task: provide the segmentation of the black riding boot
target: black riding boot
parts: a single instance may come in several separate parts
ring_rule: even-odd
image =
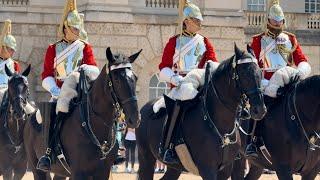
[[[245,156],[248,158],[256,158],[258,157],[257,148],[256,141],[257,143],[257,137],[255,136],[255,132],[256,124],[257,122],[253,120],[250,120],[249,131],[250,133],[251,131],[252,135],[249,135],[247,141],[247,145],[245,151]]]
[[[256,141],[257,143],[257,138],[258,137],[254,136],[251,138],[251,142],[246,146],[245,152],[245,156],[248,158],[258,158],[257,148]]]
[[[172,111],[168,110],[168,116],[166,121],[165,122],[162,132],[162,137],[159,150],[159,153],[165,163],[170,164],[175,164],[179,162],[179,160],[176,153],[174,149],[174,145],[175,144],[171,143],[171,137],[172,137],[174,132],[173,132],[180,110],[180,104],[179,106],[177,102],[175,102]]]
[[[54,143],[56,138],[60,133],[60,128],[57,128],[58,124],[64,119],[67,113],[59,112],[58,112],[55,123],[52,130],[54,132],[50,133],[49,134],[49,130],[46,131],[48,131],[47,136],[49,136],[48,141],[47,148],[44,156],[42,156],[39,160],[37,165],[37,169],[41,170],[45,172],[50,171],[51,167],[51,162],[52,164],[51,158],[51,154],[52,150],[54,147],[55,143]],[[49,135],[52,134],[51,136]],[[50,128],[49,126],[48,128]]]

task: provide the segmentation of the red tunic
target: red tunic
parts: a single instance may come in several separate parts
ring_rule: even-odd
[[[159,64],[159,68],[160,70],[165,67],[173,68],[173,57],[175,53],[176,44],[176,40],[179,35],[177,35],[175,36],[170,38],[164,49],[164,50],[161,63]],[[203,68],[205,64],[206,61],[211,60],[217,62],[216,55],[214,49],[214,48],[207,38],[205,36],[204,38],[204,42],[206,46],[206,50],[201,60],[198,65],[198,68]]]
[[[293,61],[296,66],[298,66],[300,62],[307,61],[307,59],[305,55],[303,53],[301,47],[296,38],[295,35],[291,34],[292,33],[287,33],[291,42],[293,46],[295,45],[297,46],[295,51],[292,54]],[[254,36],[253,35],[251,47],[254,51],[254,53],[259,62],[258,61],[260,68],[263,68],[263,61],[259,60],[261,49],[261,40],[264,35],[264,33],[261,33],[261,34]],[[264,75],[265,78],[269,80],[272,76],[274,72],[265,72]]]
[[[42,76],[42,80],[50,76],[55,77],[54,60],[54,59],[56,56],[55,44],[51,44],[53,45],[49,45],[49,46],[46,53],[43,69]],[[83,59],[81,63],[81,64],[85,64],[97,66],[93,53],[92,48],[89,44],[85,44],[85,46],[83,50]],[[63,82],[64,81],[56,80],[57,85],[60,87],[62,86]]]

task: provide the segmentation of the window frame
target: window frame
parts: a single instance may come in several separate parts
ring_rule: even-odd
[[[149,87],[148,85],[149,91],[149,100],[151,100],[158,97],[162,96],[164,94],[159,94],[162,93],[164,91],[166,95],[170,90],[170,85],[168,83],[161,81],[160,82],[159,73],[157,73],[152,75],[149,81]],[[155,97],[151,97],[151,93],[150,93],[151,91],[155,91]],[[151,81],[155,78],[156,78],[157,82],[153,83]],[[161,83],[163,83],[167,86],[164,87],[160,86]],[[156,84],[156,86],[151,86],[151,84]]]
[[[305,13],[320,13],[320,0],[305,0]]]
[[[264,3],[260,3],[261,0],[247,0],[247,9],[250,11],[254,11],[261,12],[266,11],[266,0],[262,0],[263,2]],[[257,8],[252,8],[255,7]]]

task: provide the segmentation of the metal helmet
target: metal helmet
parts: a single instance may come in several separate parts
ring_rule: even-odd
[[[195,18],[200,20],[203,21],[203,18],[200,10],[199,7],[187,0],[180,0],[179,5],[179,15],[182,21],[186,19],[187,18]]]
[[[64,25],[71,27],[73,27],[80,30],[80,32],[86,32],[84,31],[83,22],[83,17],[82,19],[77,9],[77,7],[76,0],[67,0],[65,5],[63,14],[59,29],[58,35],[62,37],[64,36],[64,34],[63,29]]]
[[[282,8],[281,8],[279,0],[272,0],[270,4],[270,6],[268,14],[268,18],[271,19],[275,20],[279,22],[283,20],[285,20],[285,18]]]
[[[2,32],[0,36],[0,49],[3,46],[8,47],[16,51],[17,44],[16,41],[15,37],[12,35],[11,34],[11,20],[6,20],[4,23],[4,28],[3,26]]]

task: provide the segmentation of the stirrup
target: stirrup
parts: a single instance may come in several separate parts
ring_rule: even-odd
[[[36,169],[43,171],[43,172],[47,172],[51,170],[51,160],[50,156],[49,156],[46,154],[42,156],[39,160],[37,164]]]

